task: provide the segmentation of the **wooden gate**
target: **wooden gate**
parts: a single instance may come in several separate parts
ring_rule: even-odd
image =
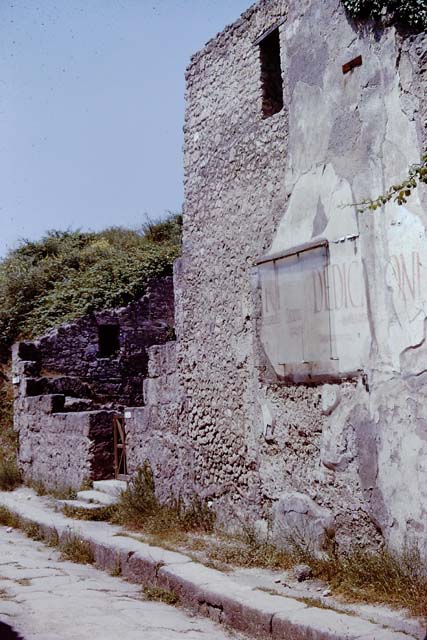
[[[127,472],[126,451],[126,439],[124,423],[124,417],[119,415],[113,417],[114,440],[114,473],[115,479],[121,479],[126,480],[128,476]]]

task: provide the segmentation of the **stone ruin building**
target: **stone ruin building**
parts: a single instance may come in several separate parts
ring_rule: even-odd
[[[13,349],[13,382],[15,387],[14,426],[19,436],[18,462],[25,480],[42,482],[48,489],[78,489],[88,480],[111,479],[114,475],[114,420],[123,416],[124,407],[143,405],[143,382],[148,372],[148,352],[150,346],[165,343],[173,334],[174,313],[172,276],[150,280],[143,298],[123,308],[93,313],[74,322],[62,325],[37,340],[17,343]],[[127,473],[123,466],[115,472]]]
[[[419,187],[403,207],[391,202],[380,211],[360,213],[352,203],[376,196],[404,177],[427,147],[427,35],[352,22],[340,0],[260,0],[193,57],[187,71],[185,131],[185,197],[182,258],[174,265],[175,341],[165,343],[166,333],[150,334],[143,347],[156,343],[138,360],[139,318],[135,317],[125,354],[136,357],[129,368],[124,361],[121,375],[131,376],[107,387],[117,374],[116,361],[91,368],[96,409],[78,414],[71,410],[80,403],[55,378],[21,381],[17,407],[21,465],[30,473],[63,473],[77,484],[85,473],[79,467],[89,435],[95,449],[102,447],[97,424],[107,425],[112,411],[123,411],[130,473],[146,458],[150,459],[160,494],[197,492],[211,500],[221,522],[270,524],[277,543],[298,533],[318,549],[351,542],[400,544],[411,538],[426,546],[427,464],[427,353],[426,338],[427,294],[426,191]],[[57,350],[51,363],[43,354],[34,366],[64,372],[74,354],[59,343],[62,329],[31,345],[17,347],[21,361],[31,352],[36,356],[49,344]],[[95,354],[96,331],[88,341],[85,354]],[[22,374],[34,376],[32,365],[20,362]]]

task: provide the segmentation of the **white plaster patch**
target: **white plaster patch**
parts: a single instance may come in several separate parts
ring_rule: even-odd
[[[309,172],[301,176],[297,182],[291,196],[286,213],[280,224],[274,239],[269,253],[275,253],[309,241],[313,236],[313,226],[319,201],[321,202],[327,219],[327,225],[325,229],[320,235],[332,241],[343,236],[358,234],[358,227],[353,207],[344,206],[352,202],[353,198],[349,182],[337,175],[332,164],[318,166]]]
[[[393,309],[389,322],[389,338],[394,367],[398,370],[400,366],[400,354],[405,348],[420,343],[424,337],[424,320],[427,314],[427,247],[425,229],[419,217],[413,213],[406,207],[390,203],[387,207],[387,221],[388,261],[385,267],[385,284],[390,289]]]
[[[333,385],[327,384],[323,386],[321,400],[322,398],[322,413],[329,416],[338,405],[340,401],[340,390],[338,385]]]
[[[272,439],[274,435],[274,430],[276,418],[275,417],[273,408],[270,402],[265,401],[261,403],[261,407],[263,426],[263,432],[264,438],[268,441]]]

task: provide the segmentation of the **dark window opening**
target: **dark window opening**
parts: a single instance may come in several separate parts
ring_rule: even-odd
[[[279,29],[276,28],[259,42],[260,49],[261,71],[262,97],[262,113],[264,118],[269,117],[282,110],[284,105],[283,100],[283,90],[281,66],[280,53],[280,42]]]
[[[114,357],[118,352],[120,347],[119,334],[120,336],[120,329],[119,325],[98,325],[98,341],[99,349],[98,356],[102,358]]]

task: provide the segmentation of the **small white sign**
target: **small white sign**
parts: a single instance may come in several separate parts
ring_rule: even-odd
[[[125,411],[124,416],[127,419],[132,418],[132,412],[128,411]]]
[[[12,384],[15,385],[19,384],[20,382],[20,376],[14,376],[12,379]]]

